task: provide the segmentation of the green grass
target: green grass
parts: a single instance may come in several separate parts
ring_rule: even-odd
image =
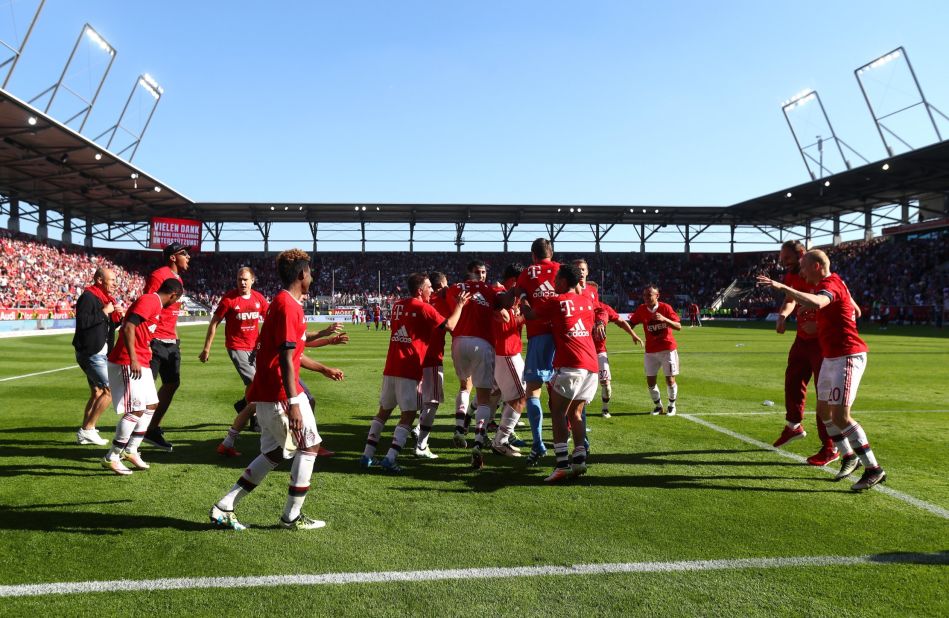
[[[550,465],[529,469],[519,460],[489,456],[483,472],[469,471],[467,453],[450,446],[451,402],[442,407],[430,445],[442,458],[429,462],[403,456],[404,476],[358,473],[356,465],[377,400],[386,336],[356,328],[349,346],[316,350],[313,357],[344,369],[348,379],[339,385],[312,374],[304,377],[316,396],[320,432],[338,457],[320,460],[305,511],[330,523],[324,530],[297,534],[275,528],[289,479],[284,465],[239,506],[239,516],[251,529],[243,533],[214,530],[206,523],[207,508],[230,487],[255,452],[256,434],[242,434],[238,445],[245,456],[223,461],[213,452],[230,422],[241,385],[221,346],[206,366],[196,360],[205,328],[183,327],[183,383],[165,423],[174,453],[143,451],[153,469],[125,478],[112,477],[97,465],[104,448],[76,446],[72,440],[88,390],[78,369],[0,383],[0,585],[85,580],[406,570],[450,568],[949,551],[949,521],[877,491],[856,495],[824,473],[680,418],[652,417],[642,374],[641,355],[617,329],[609,331],[614,382],[613,419],[590,415],[591,465],[589,474],[565,486],[543,486]],[[390,584],[86,594],[0,600],[0,614],[139,615],[169,612],[203,615],[304,612],[319,615],[434,615],[587,613],[613,615],[934,615],[949,613],[946,565],[882,565],[556,577]],[[949,341],[936,330],[908,329],[868,335],[870,361],[854,408],[890,478],[887,486],[948,509]],[[701,418],[769,444],[781,430],[783,370],[791,337],[754,327],[720,326],[682,331],[679,414],[713,414]],[[0,340],[0,378],[73,365],[68,335]],[[815,432],[786,449],[805,456],[818,448]],[[107,436],[115,425],[111,410],[99,424]],[[445,390],[452,399],[457,385],[449,378]],[[395,423],[390,422],[382,443],[385,450]]]

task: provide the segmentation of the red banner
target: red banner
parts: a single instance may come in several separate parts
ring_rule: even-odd
[[[202,225],[200,221],[194,220],[159,217],[152,217],[150,224],[150,247],[154,249],[161,249],[170,244],[176,242],[191,248],[194,252],[200,251],[202,232]]]

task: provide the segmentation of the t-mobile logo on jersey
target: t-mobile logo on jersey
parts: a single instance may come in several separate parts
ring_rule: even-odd
[[[395,304],[392,309],[392,320],[395,321],[400,320],[404,312],[404,306],[400,304]]]
[[[566,317],[572,317],[574,308],[574,302],[568,299],[560,301],[561,312],[562,311]]]

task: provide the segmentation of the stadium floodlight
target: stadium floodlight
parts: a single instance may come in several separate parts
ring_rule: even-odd
[[[825,181],[823,184],[824,187],[828,187],[831,185],[831,181],[829,180],[825,180]]]
[[[357,206],[355,206],[354,209],[355,211],[359,211],[359,207]]]
[[[786,193],[786,198],[790,198],[794,195],[790,191]]]
[[[579,213],[582,212],[582,208],[577,208],[577,212]]]
[[[30,126],[35,126],[37,123],[37,119],[35,116],[32,116],[28,117],[27,121]]]
[[[29,101],[31,104],[49,94],[49,99],[43,111],[48,114],[57,96],[62,89],[84,104],[80,110],[62,122],[65,126],[81,117],[78,132],[82,131],[91,113],[116,57],[116,50],[98,33],[87,23],[83,27],[74,45],[58,81]],[[66,83],[73,61],[76,57],[80,46],[85,38],[108,55],[109,60],[91,95],[88,99]],[[91,86],[95,81],[88,79],[91,66],[74,72],[72,81],[77,82],[81,79],[83,84],[87,82]]]
[[[157,193],[162,191],[162,187],[157,185],[154,187],[154,191]]]
[[[881,169],[884,171],[888,171],[890,167],[889,163],[884,163]]]
[[[137,77],[117,123],[93,139],[97,141],[107,134],[111,133],[105,148],[111,148],[112,143],[120,129],[125,134],[131,137],[132,141],[116,153],[120,155],[128,150],[132,149],[127,161],[131,162],[134,157],[148,127],[163,94],[164,90],[150,74],[146,73]],[[145,91],[153,100],[151,107],[143,124],[137,133],[130,130],[123,123],[131,103],[139,88]]]
[[[102,154],[101,152],[97,152],[94,156],[95,160],[99,161],[100,160],[102,159]]]
[[[146,73],[139,77],[139,84],[156,100],[160,98],[164,91],[162,87],[147,73]]]
[[[33,30],[34,27],[45,4],[45,0],[40,0],[22,40],[15,46],[0,40],[0,45],[13,54],[0,63],[0,69],[9,65],[9,68],[0,88],[5,89],[13,73]],[[15,20],[13,3],[10,3],[10,11],[11,17]]]
[[[929,102],[922,91],[919,81],[905,49],[901,46],[857,68],[854,73],[862,94],[873,119],[888,156],[894,156],[895,152],[893,146],[887,139],[887,134],[909,150],[915,149],[907,140],[897,134],[893,127],[882,121],[921,106],[924,108],[938,140],[942,141],[941,133],[935,119],[934,112],[949,121],[949,117]],[[867,83],[875,81],[886,89],[885,95],[904,94],[913,89],[912,98],[899,103],[899,107],[893,111],[876,109],[867,90]],[[881,67],[901,59],[905,67],[904,80],[908,77],[912,85],[894,84],[899,67],[894,67],[885,79],[875,79],[872,74]],[[891,106],[894,96],[886,96],[878,103],[882,106],[889,98]]]
[[[814,143],[802,144],[789,112],[799,109],[813,101],[817,103],[820,116],[817,123],[812,121],[806,123],[806,128],[817,128],[823,136],[829,132],[842,162],[846,169],[851,169],[851,163],[844,154],[843,145],[866,163],[870,162],[838,137],[831,123],[819,94],[815,89],[808,88],[799,92],[782,103],[782,112],[810,177],[814,180],[833,173],[824,162],[824,141],[819,135]],[[817,156],[811,153],[816,149]],[[812,169],[812,163],[816,168]]]

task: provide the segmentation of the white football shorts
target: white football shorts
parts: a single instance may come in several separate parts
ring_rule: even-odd
[[[572,401],[579,400],[589,403],[593,398],[596,392],[598,384],[597,374],[585,369],[571,368],[557,368],[551,381],[554,391],[563,397]]]
[[[857,391],[867,363],[867,353],[861,353],[853,355],[823,359],[818,380],[818,400],[833,405],[840,405],[851,406],[856,398]]]
[[[494,378],[501,394],[501,399],[505,402],[516,400],[526,396],[525,383],[523,378],[524,368],[524,361],[520,354],[511,356],[495,356],[494,369]]]
[[[418,411],[422,406],[422,396],[420,388],[420,382],[407,378],[384,375],[379,400],[380,407],[385,410],[391,410],[397,407],[402,411]]]
[[[677,350],[666,350],[657,352],[645,353],[644,358],[644,363],[645,375],[649,377],[657,376],[660,369],[666,377],[675,376],[679,374],[679,360]]]
[[[143,411],[149,406],[158,403],[157,391],[151,370],[148,366],[143,366],[141,370],[141,377],[137,379],[131,378],[129,365],[119,365],[108,361],[109,384],[111,389],[114,407],[117,414],[122,415],[130,412]]]
[[[485,340],[478,337],[463,336],[452,339],[452,358],[456,373],[459,379],[463,381],[470,377],[475,388],[494,388],[494,368],[495,352],[493,346]]]
[[[427,404],[434,403],[440,404],[444,402],[444,370],[442,365],[423,367],[423,375],[421,383],[422,402]]]
[[[287,412],[290,406],[289,402],[256,402],[256,413],[261,432],[260,437],[261,453],[268,453],[277,449],[281,449],[285,460],[292,458],[296,450],[319,445],[322,441],[317,429],[316,420],[307,398],[304,396],[299,404],[299,408],[303,421],[303,428],[300,433],[300,440],[289,429],[289,419]]]
[[[611,375],[607,352],[601,352],[596,356],[598,357],[599,379],[600,383],[611,382]]]

